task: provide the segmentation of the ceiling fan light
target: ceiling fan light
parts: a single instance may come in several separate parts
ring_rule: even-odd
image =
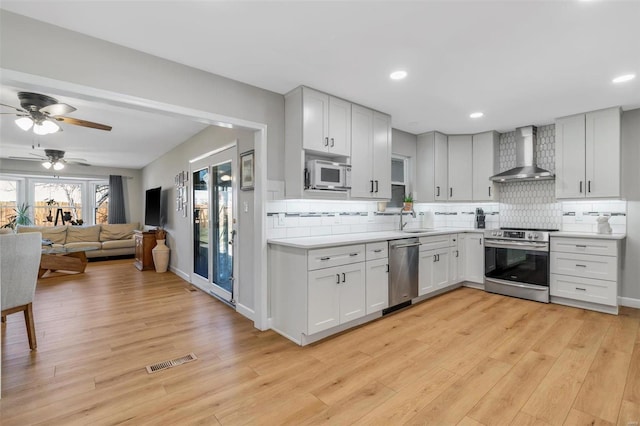
[[[46,169],[50,169],[52,167],[52,163],[50,161],[46,161],[42,163],[42,166],[46,168]]]
[[[34,123],[33,130],[34,133],[38,135],[45,135],[48,133],[46,129],[43,125],[38,123]]]
[[[59,162],[55,162],[53,165],[54,170],[62,170],[64,168],[64,164],[63,163],[58,161]]]
[[[46,132],[46,134],[55,133],[59,131],[60,127],[55,123],[49,120],[45,120],[44,122],[43,120],[42,126]]]
[[[23,131],[27,131],[32,127],[34,123],[32,119],[28,117],[22,117],[17,119],[16,118],[15,122]]]

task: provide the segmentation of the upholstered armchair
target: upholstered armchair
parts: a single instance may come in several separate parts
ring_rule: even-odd
[[[41,254],[42,237],[40,233],[26,233],[24,234],[8,234],[0,235],[0,280],[1,302],[1,314],[3,323],[7,315],[23,311],[25,318],[30,349],[34,350],[37,346],[32,306],[36,286]]]

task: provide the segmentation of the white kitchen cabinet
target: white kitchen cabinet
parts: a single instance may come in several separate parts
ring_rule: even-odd
[[[473,201],[493,201],[497,200],[496,187],[489,178],[497,173],[499,168],[499,134],[494,131],[473,135],[472,145],[473,149],[472,158],[472,170],[473,176],[472,180],[473,190]]]
[[[552,237],[550,252],[550,290],[551,302],[617,314],[618,310],[618,295],[620,284],[620,261],[619,257],[621,242],[617,240]]]
[[[354,264],[311,271],[308,275],[308,334],[313,334],[352,320],[364,316],[366,311],[365,302],[365,271],[363,262]]]
[[[421,296],[434,292],[436,290],[434,278],[434,272],[436,260],[436,250],[419,251],[419,284],[418,295]]]
[[[351,187],[350,194],[352,198],[385,199],[390,199],[391,195],[391,121],[389,116],[357,105],[352,105],[352,120]]]
[[[443,201],[447,200],[447,177],[448,170],[447,161],[448,156],[447,145],[447,136],[438,132],[428,132],[417,137],[416,183],[415,185],[416,201],[423,202]]]
[[[369,314],[380,311],[388,307],[388,296],[389,292],[388,279],[388,258],[366,261],[366,314]]]
[[[448,256],[449,258],[449,284],[455,284],[463,280],[463,278],[460,274],[461,268],[460,269],[461,258],[459,250],[460,244],[460,234],[452,234],[450,240],[450,244]]]
[[[480,233],[467,233],[465,236],[464,252],[465,272],[463,279],[469,281],[480,284],[484,284],[484,236]]]
[[[303,110],[302,119],[302,145],[303,149],[320,153],[344,156],[350,156],[351,134],[351,103],[329,95],[306,87],[302,87],[302,105]]]
[[[619,197],[621,193],[620,120],[620,109],[616,107],[557,119],[556,124],[556,197],[562,199],[597,198]]]
[[[420,244],[418,277],[419,285],[419,296],[425,295],[445,287],[451,284],[451,245],[457,242],[457,234],[447,235],[420,237]]]
[[[472,156],[473,156],[472,135],[453,135],[448,137],[448,201],[466,201],[474,199],[472,193],[473,189]]]

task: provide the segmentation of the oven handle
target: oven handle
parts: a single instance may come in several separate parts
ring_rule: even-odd
[[[498,240],[493,240],[485,239],[485,247],[494,248],[502,248],[523,249],[537,251],[548,251],[548,244],[544,243],[539,244],[526,242],[521,243],[519,242],[509,242]]]
[[[538,291],[549,291],[549,287],[537,285],[519,283],[496,279],[488,278],[485,275],[485,281],[486,281],[498,284],[510,286],[520,288],[528,289]]]

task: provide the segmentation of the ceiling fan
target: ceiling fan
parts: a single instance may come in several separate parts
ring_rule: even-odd
[[[29,153],[34,157],[9,157],[10,159],[14,159],[32,161],[42,161],[42,165],[47,169],[53,168],[55,170],[60,170],[64,168],[65,164],[75,164],[83,166],[90,166],[85,159],[77,158],[64,158],[65,151],[50,149],[45,149],[45,157],[37,154]]]
[[[17,112],[5,113],[0,113],[4,115],[13,114],[19,117],[15,122],[22,130],[27,131],[33,128],[33,132],[39,135],[43,135],[56,132],[62,130],[57,122],[63,122],[69,124],[92,128],[102,130],[109,131],[113,128],[107,125],[64,116],[76,110],[73,106],[63,103],[59,103],[57,99],[46,95],[28,92],[18,92],[18,97],[21,107],[16,107],[0,103],[0,105],[14,110]]]

